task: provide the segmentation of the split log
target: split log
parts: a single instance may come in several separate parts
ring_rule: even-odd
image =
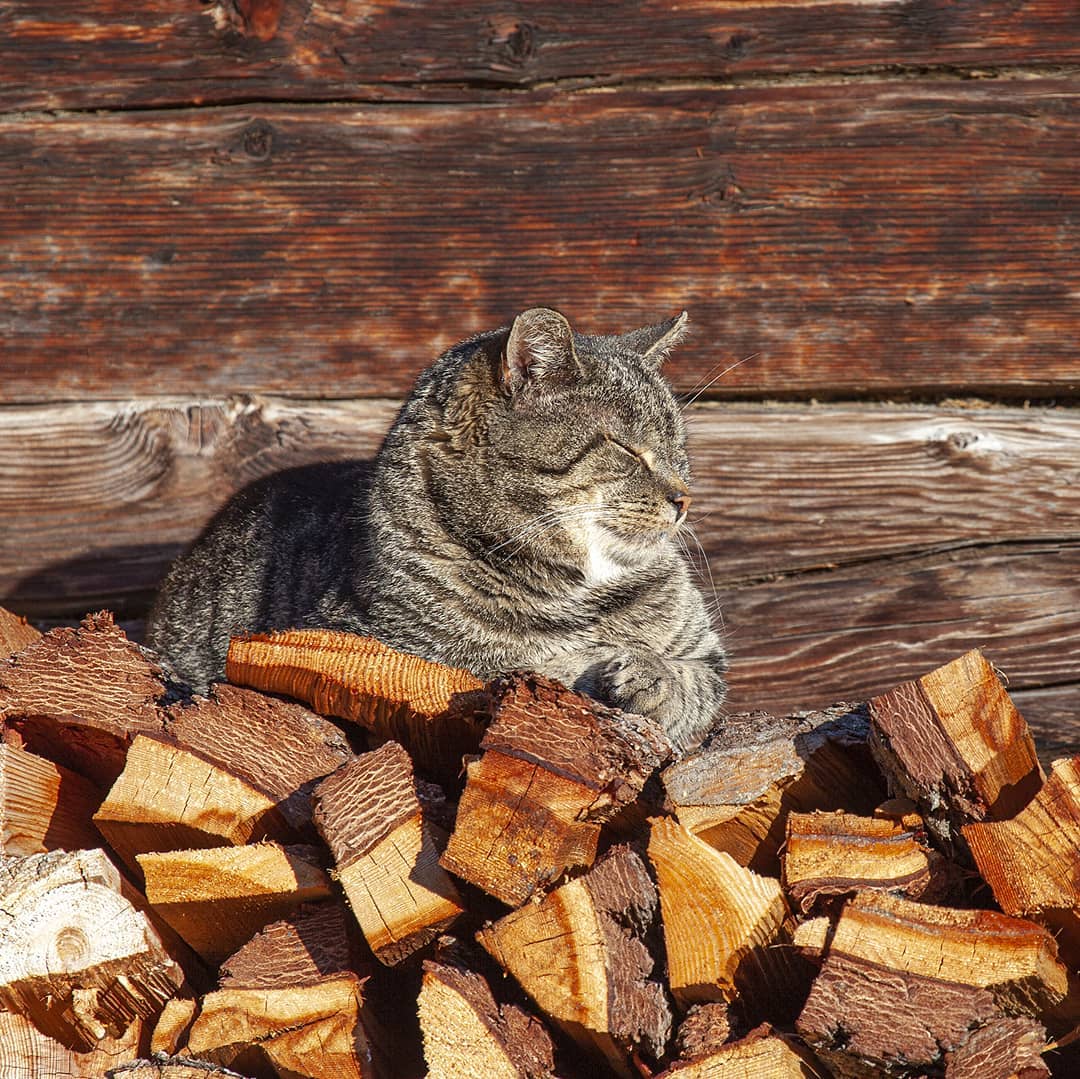
[[[267,924],[280,919],[305,902],[327,898],[332,894],[330,881],[319,863],[320,850],[309,846],[284,846],[271,842],[248,845],[141,854],[137,857],[146,880],[146,897],[155,910],[206,962],[216,966]]]
[[[846,905],[827,944],[824,962],[795,1028],[838,1075],[866,1075],[892,1068],[903,1074],[939,1065],[944,1053],[962,1048],[973,1030],[1006,1015],[1040,1016],[1062,1000],[1067,990],[1066,969],[1058,962],[1055,941],[1043,927],[991,911],[938,907],[866,891]]]
[[[133,741],[124,768],[94,818],[95,824],[132,871],[142,877],[137,855],[159,851],[245,844],[270,837],[287,843],[298,838],[295,830],[289,828],[275,798],[195,752],[158,737],[139,735]]]
[[[868,705],[872,724],[871,751],[895,788],[917,802],[932,835],[950,853],[961,825],[977,821],[1006,819],[1014,815],[1036,795],[1044,779],[1030,732],[993,668],[978,650],[973,650],[946,665],[871,700]]]
[[[1072,967],[1080,967],[1080,757],[1055,761],[1050,774],[1034,799],[1012,819],[966,825],[962,831],[981,874],[990,886],[996,900],[1006,914],[1033,917],[1054,929],[1063,953]]]
[[[718,850],[731,854],[739,864],[771,876],[780,875],[778,852],[784,840],[786,815],[792,811],[844,809],[854,812],[870,812],[885,796],[868,752],[869,723],[864,709],[838,705],[827,710],[777,718],[762,712],[732,717],[698,750],[665,769],[662,774],[668,805],[685,828]]]
[[[102,792],[79,774],[12,744],[0,744],[0,854],[8,856],[24,856],[58,849],[73,850],[100,846],[101,836],[91,820],[102,800]]]
[[[768,1024],[763,1024],[741,1039],[713,1048],[707,1053],[692,1058],[680,1060],[659,1075],[657,1079],[775,1079],[820,1079],[822,1072],[805,1046],[795,1044],[793,1040],[775,1033]]]
[[[667,958],[669,989],[682,1008],[696,1002],[729,1001],[738,995],[755,1014],[765,1015],[777,1021],[793,1019],[804,998],[810,976],[791,948],[791,918],[778,881],[740,866],[731,855],[714,849],[670,817],[653,820],[647,850],[657,878]]]
[[[418,1001],[419,1016],[429,1079],[456,1079],[465,1075],[495,1079],[551,1079],[554,1067],[554,1050],[550,1035],[538,1019],[513,1004],[497,1005],[486,980],[479,974],[452,965],[426,960],[423,965],[423,979]]]
[[[386,965],[396,964],[443,932],[464,910],[456,887],[439,863],[439,854],[431,827],[425,821],[416,789],[411,760],[401,745],[390,741],[378,749],[359,756],[320,783],[315,792],[315,823],[333,854],[339,879],[359,924],[375,956]]]
[[[310,985],[283,988],[223,989],[206,995],[190,1032],[186,1051],[191,1055],[244,1072],[263,1075],[268,1067],[277,1075],[299,1075],[317,1079],[367,1079],[374,1074],[370,1048],[362,1021],[363,998],[360,981],[354,973],[343,973]]]
[[[43,1033],[27,1018],[15,1012],[0,1009],[0,1075],[7,1079],[98,1079],[111,1068],[136,1059],[145,1053],[145,1028],[140,1018],[134,1020],[119,1038],[106,1037],[97,1041],[93,1048],[85,1052],[76,1051]]]
[[[805,916],[826,902],[862,889],[886,891],[925,901],[944,900],[956,879],[944,857],[930,848],[920,830],[888,817],[864,817],[838,811],[789,814],[787,822],[787,840],[782,856],[783,886],[789,898]]]
[[[161,940],[144,915],[136,911],[121,894],[121,876],[100,849],[73,853],[55,852],[0,863],[0,1005],[30,1018],[38,1029],[71,1048],[88,1052],[104,1037],[121,1038],[134,1018],[151,1019],[184,984],[183,970],[164,950]]]
[[[159,669],[150,663],[140,649],[127,638],[108,612],[87,616],[78,628],[56,628],[20,653],[0,661],[0,721],[18,731],[28,749],[84,775],[104,789],[113,783],[123,768],[127,749],[136,733],[162,733],[163,719],[157,704],[164,691]]]
[[[150,1053],[175,1056],[186,1043],[191,1025],[198,1012],[198,1001],[192,997],[176,995],[166,1003],[151,1034]]]
[[[374,639],[330,630],[294,630],[234,638],[229,648],[225,673],[231,682],[300,699],[319,712],[361,724],[380,741],[392,740],[404,745],[419,768],[447,781],[459,776],[463,756],[475,752],[483,726],[476,711],[484,705],[483,683],[469,672],[431,662],[395,650]]]
[[[466,786],[458,807],[456,824],[441,862],[446,868],[509,905],[517,907],[568,869],[592,865],[597,853],[601,825],[637,798],[646,780],[672,752],[659,727],[644,718],[614,710],[538,674],[518,672],[496,680],[490,687],[493,719],[481,742],[482,756],[468,765]]]
[[[310,798],[314,784],[354,756],[341,729],[302,705],[225,684],[212,686],[210,698],[198,698],[194,704],[169,710],[167,733],[177,742],[241,779],[273,800],[287,824],[298,831],[310,826],[311,811]]]
[[[41,637],[41,633],[24,618],[0,606],[0,658],[19,652],[36,642]]]
[[[570,1034],[581,1047],[602,1057],[620,1076],[632,1075],[626,1057],[639,1048],[656,1059],[662,1055],[671,1030],[672,1015],[661,983],[648,979],[655,963],[643,940],[656,915],[657,894],[643,863],[627,846],[614,847],[584,875],[558,887],[538,902],[531,902],[478,932],[478,939],[504,970],[509,972],[549,1018]]]
[[[106,1073],[106,1079],[246,1079],[241,1074],[230,1069],[202,1061],[192,1060],[183,1057],[172,1059],[167,1057],[163,1059],[141,1059],[115,1068]]]

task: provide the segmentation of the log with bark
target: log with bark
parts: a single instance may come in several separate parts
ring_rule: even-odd
[[[973,653],[869,702],[777,719],[762,713],[729,718],[701,749],[665,767],[668,747],[656,728],[524,671],[485,685],[357,638],[318,633],[286,638],[286,651],[248,654],[245,680],[263,679],[344,721],[345,729],[307,706],[249,687],[216,686],[209,697],[169,705],[153,665],[104,614],[30,640],[0,664],[0,836],[0,1062],[9,1074],[296,1077],[547,1076],[929,1076],[980,1079],[1072,1074],[1066,1048],[1080,1011],[1076,972],[1077,761],[1060,761],[1043,782],[1026,728],[988,662]],[[145,883],[145,897],[122,878],[118,864]],[[463,789],[453,770],[471,753]]]

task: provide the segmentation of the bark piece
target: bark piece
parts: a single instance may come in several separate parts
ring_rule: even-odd
[[[790,813],[787,822],[787,838],[782,857],[784,891],[805,916],[826,901],[864,889],[887,891],[926,901],[944,898],[955,878],[943,856],[930,848],[921,832],[889,817],[874,818],[840,812]]]
[[[713,1048],[705,1054],[677,1061],[657,1078],[700,1079],[773,1079],[820,1079],[822,1072],[809,1051],[790,1038],[779,1035],[767,1024],[763,1024],[741,1039]]]
[[[152,925],[121,894],[120,874],[100,849],[72,853],[54,852],[0,863],[0,1005],[28,1016],[41,1031],[75,1049],[86,1052],[104,1037],[121,1038],[134,1017],[153,1018],[184,983],[183,970],[166,952]]]
[[[733,1026],[730,1003],[725,1002],[711,1002],[690,1006],[676,1033],[676,1050],[680,1059],[688,1061],[706,1057],[731,1039]]]
[[[239,1073],[230,1069],[204,1061],[192,1060],[183,1057],[169,1058],[160,1059],[141,1059],[120,1066],[107,1072],[106,1079],[247,1079]]]
[[[554,1074],[554,1050],[550,1035],[540,1021],[515,1005],[497,1005],[488,984],[480,974],[454,966],[428,960],[423,965],[423,978],[418,1007],[429,1079],[546,1079]]]
[[[18,654],[0,662],[0,720],[20,732],[28,749],[84,775],[103,788],[111,784],[122,771],[128,746],[136,733],[161,733],[164,721],[157,702],[164,692],[160,672],[126,636],[107,611],[87,616],[78,628],[56,628]]]
[[[390,742],[369,753],[362,754],[320,783],[316,790],[315,823],[333,853],[339,879],[363,933],[377,958],[386,965],[395,964],[436,937],[464,911],[456,887],[439,863],[435,838],[422,813],[409,756],[399,744]]]
[[[210,696],[185,707],[175,707],[169,712],[167,733],[181,745],[197,753],[271,797],[288,824],[297,830],[311,823],[310,793],[314,784],[354,756],[340,728],[302,705],[226,684],[213,685]]]
[[[318,1079],[366,1079],[374,1074],[369,1043],[362,1022],[363,999],[360,981],[355,974],[343,973],[314,984],[277,989],[223,989],[206,995],[189,1034],[187,1053],[244,1072],[264,1073],[268,1066],[278,1075],[300,1075]]]
[[[295,830],[289,828],[273,797],[195,752],[163,739],[140,735],[134,739],[124,769],[95,816],[94,823],[133,872],[141,875],[137,855],[159,851],[244,844],[269,837],[288,842],[297,838]]]
[[[284,847],[272,841],[236,847],[223,847],[142,854],[137,858],[146,880],[146,897],[158,914],[208,963],[217,965],[267,924],[281,918],[304,902],[327,898],[332,894],[330,880],[319,864],[319,849],[307,846]]]
[[[584,875],[553,890],[540,901],[528,904],[479,931],[478,939],[504,970],[510,972],[546,1015],[569,1033],[584,1050],[599,1054],[619,1075],[631,1075],[626,1056],[637,1047],[654,1057],[662,1056],[673,1018],[661,983],[649,979],[655,963],[643,940],[656,913],[656,891],[640,858],[625,846],[613,848]]]
[[[267,925],[221,965],[220,988],[281,988],[287,985],[306,985],[349,970],[366,974],[366,965],[354,940],[355,927],[343,903],[336,898],[319,902],[305,904],[285,918]]]
[[[1058,961],[1053,937],[1038,925],[989,911],[936,907],[877,893],[862,893],[844,907],[827,947],[824,962],[795,1028],[839,1075],[866,1075],[865,1066],[896,1070],[903,1074],[940,1065],[944,1053],[962,1047],[973,1029],[999,1019],[1003,1014],[1039,1016],[1062,1000],[1067,990],[1066,970]]]
[[[72,850],[99,846],[102,838],[91,820],[102,800],[102,792],[80,775],[15,745],[0,743],[0,855],[23,856],[59,849]]]
[[[1033,1019],[1026,1016],[1011,1017],[1000,1016],[972,1031],[961,1045],[945,1054],[945,1079],[1042,1079],[1051,1075],[1050,1069],[1041,1056],[1048,1047],[1045,1028]]]
[[[0,658],[19,652],[36,642],[43,635],[24,618],[0,606]]]
[[[880,765],[898,789],[918,803],[931,833],[950,853],[961,825],[981,820],[1003,820],[1014,815],[1036,795],[1044,779],[1031,734],[990,663],[975,649],[947,664],[871,700],[868,705],[872,723],[871,748]]]
[[[468,765],[466,788],[460,800],[455,827],[442,859],[443,866],[511,906],[517,906],[568,869],[591,865],[596,857],[601,825],[638,797],[647,779],[670,753],[670,747],[659,728],[648,720],[614,710],[537,674],[518,672],[496,680],[491,687],[493,719],[481,742],[482,756]]]
[[[729,853],[717,851],[669,817],[653,820],[647,850],[657,878],[667,956],[669,989],[682,1008],[698,1002],[731,1001],[738,995],[755,1014],[792,1019],[799,1006],[791,1000],[808,981],[807,973],[791,949],[790,915],[778,881],[740,866]]]
[[[372,638],[331,630],[295,630],[233,638],[228,653],[226,673],[231,682],[297,698],[321,713],[360,723],[382,741],[393,740],[405,745],[418,767],[441,778],[454,779],[460,773],[462,756],[476,751],[482,728],[476,710],[483,705],[483,683],[469,672],[435,663],[393,649]]]
[[[1007,914],[1032,916],[1052,927],[1058,935],[1059,945],[1072,966],[1080,966],[1080,757],[1055,761],[1047,779],[1034,799],[1012,819],[966,825],[962,831],[981,874],[990,886],[999,905]]]
[[[108,1069],[139,1057],[145,1052],[144,1028],[141,1019],[135,1019],[119,1038],[106,1037],[96,1042],[93,1048],[85,1052],[76,1051],[43,1033],[24,1015],[0,1009],[0,1075],[7,1079],[99,1079]]]
[[[867,746],[869,726],[864,709],[837,704],[830,709],[779,718],[761,712],[732,717],[698,750],[665,769],[662,775],[669,805],[683,826],[717,849],[732,855],[742,865],[771,876],[779,876],[778,851],[784,840],[786,815],[790,812],[841,808],[856,812],[870,812],[882,799],[884,790],[871,763]]]

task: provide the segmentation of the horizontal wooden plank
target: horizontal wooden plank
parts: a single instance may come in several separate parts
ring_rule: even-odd
[[[114,0],[13,0],[4,5],[0,51],[0,108],[100,108],[273,99],[345,101],[403,94],[434,97],[579,80],[600,86],[637,79],[737,78],[791,73],[957,65],[966,70],[1013,64],[1060,64],[1080,61],[1080,11],[1068,0],[991,0],[948,4],[936,0],[785,3],[696,0],[642,4],[623,0],[575,4],[546,0],[516,6],[489,0],[401,3],[397,0],[377,0],[358,6],[325,0],[223,0],[179,5],[152,0],[135,5]]]
[[[712,582],[723,592],[779,576],[911,554],[996,543],[1080,539],[1080,411],[1067,409],[980,409],[874,406],[769,406],[698,404],[687,409],[694,472],[691,526],[707,557]],[[99,600],[128,607],[156,585],[166,564],[232,493],[265,474],[314,462],[371,455],[397,410],[394,401],[329,402],[258,398],[186,399],[0,408],[0,595],[38,614],[66,604],[77,613]]]
[[[89,399],[160,394],[265,392],[303,397],[400,396],[416,370],[454,340],[507,322],[515,311],[541,302],[558,306],[585,332],[616,331],[688,308],[697,328],[672,365],[672,377],[687,392],[747,356],[708,392],[735,396],[983,393],[1064,398],[1080,394],[1075,335],[1080,272],[1080,77],[985,83],[864,82],[845,85],[628,94],[596,93],[495,105],[235,108],[112,115],[0,117],[0,365],[0,402]]]
[[[1066,543],[1000,545],[937,554],[916,559],[880,561],[865,565],[723,592],[725,622],[732,654],[730,710],[760,708],[784,712],[839,700],[860,701],[936,667],[976,646],[1005,674],[1025,716],[1050,756],[1080,751],[1080,538]]]

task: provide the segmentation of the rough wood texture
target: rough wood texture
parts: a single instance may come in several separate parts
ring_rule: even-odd
[[[530,903],[479,931],[478,939],[504,969],[512,974],[545,1014],[570,1034],[585,1049],[599,1055],[620,1075],[631,1076],[627,1056],[636,1046],[654,1058],[663,1054],[673,1019],[661,984],[650,979],[654,962],[642,939],[654,918],[657,902],[655,889],[640,859],[626,847],[616,847],[581,877],[558,887],[538,902]]]
[[[475,751],[481,731],[475,712],[482,699],[483,683],[469,672],[434,663],[389,647],[372,638],[329,630],[297,630],[234,638],[230,645],[226,670],[230,681],[302,699],[317,711],[359,723],[380,739],[402,742],[419,767],[453,778],[460,772],[462,755]]]
[[[263,927],[282,918],[305,902],[329,898],[332,893],[330,881],[320,864],[321,850],[306,846],[283,847],[275,843],[259,843],[240,846],[140,854],[137,861],[144,874],[146,897],[158,914],[209,964],[217,965],[255,935]]]
[[[327,0],[315,0],[301,11],[282,3],[215,3],[179,10],[154,0],[134,11],[115,0],[71,12],[61,24],[45,0],[13,2],[0,60],[0,70],[20,72],[0,85],[0,105],[6,109],[158,106],[257,99],[366,100],[422,97],[435,101],[545,85],[593,86],[669,78],[730,80],[811,70],[857,71],[897,65],[974,67],[1063,64],[1080,60],[1080,19],[1067,0],[1040,0],[1017,7],[1004,0],[986,0],[978,6],[911,6],[898,10],[887,1],[830,3],[827,26],[814,5],[765,2],[656,4],[646,11],[628,0],[569,8],[553,0],[532,3],[519,14],[492,0],[462,4],[442,3],[406,10],[387,0],[366,4],[363,20]],[[79,65],[57,79],[57,60],[80,44]]]
[[[164,720],[156,704],[165,690],[157,671],[106,612],[86,617],[78,628],[56,628],[20,654],[0,661],[0,721],[18,731],[27,748],[75,770],[103,787],[112,783],[123,768],[128,745],[139,732],[161,732]]]
[[[159,738],[138,735],[133,742],[123,771],[94,817],[95,824],[132,871],[141,876],[137,860],[139,854],[177,849],[240,845],[269,837],[290,841],[295,837],[271,796],[196,753]]]
[[[106,1073],[106,1079],[245,1079],[238,1072],[202,1061],[194,1061],[183,1057],[175,1059],[146,1059],[134,1061],[120,1066]]]
[[[635,800],[648,779],[672,751],[660,728],[642,717],[620,713],[537,674],[517,673],[496,680],[490,688],[492,721],[481,741],[482,756],[468,765],[466,787],[459,804],[455,827],[441,861],[445,867],[511,906],[518,906],[567,870],[591,865],[596,856],[602,824]]]
[[[707,1052],[677,1062],[659,1075],[656,1079],[767,1079],[821,1079],[821,1067],[805,1047],[773,1031],[767,1024],[763,1024],[741,1039],[711,1049]]]
[[[862,817],[845,812],[790,813],[787,819],[787,836],[781,859],[785,891],[804,916],[842,896],[864,889],[890,892],[929,902],[944,900],[955,881],[943,856],[929,847],[919,817],[914,828],[894,819]]]
[[[102,1038],[121,1038],[135,1017],[151,1019],[184,984],[184,972],[165,950],[157,933],[121,894],[121,877],[100,849],[91,851],[55,852],[0,863],[0,1006],[29,1017],[40,1031],[81,1052],[91,1051]]]
[[[42,1033],[30,1020],[14,1012],[0,1009],[0,1074],[7,1079],[42,1079],[46,1077],[64,1079],[101,1079],[101,1075],[111,1075],[111,1069],[140,1056],[145,1052],[145,1028],[141,1020],[135,1019],[120,1038],[105,1038],[98,1041],[93,1049],[85,1053],[74,1050]]]
[[[353,754],[341,730],[302,706],[221,683],[212,687],[210,699],[199,699],[189,706],[171,709],[167,724],[168,734],[180,744],[214,762],[274,800],[279,812],[291,827],[301,829],[310,825],[311,813],[310,797],[313,784],[352,758]]]
[[[1007,1014],[1037,1017],[1061,1001],[1067,990],[1066,969],[1058,960],[1053,937],[1039,926],[990,911],[937,907],[879,894],[861,893],[845,907],[826,946],[824,963],[795,1028],[839,1076],[863,1076],[868,1068],[925,1068],[940,1064],[944,1053],[962,1048],[972,1031]]]
[[[1040,792],[1012,819],[970,824],[961,829],[980,872],[992,889],[997,902],[1007,914],[1034,916],[1054,929],[1063,952],[1074,966],[1080,963],[1080,773],[1080,758],[1056,761]]]
[[[871,700],[868,705],[872,726],[870,747],[883,771],[902,792],[918,802],[931,832],[944,845],[953,843],[960,825],[981,820],[1002,820],[1014,815],[1036,795],[1044,778],[1030,731],[991,665],[979,651],[974,650],[933,671]]]
[[[462,901],[452,880],[439,863],[439,853],[431,827],[425,822],[416,789],[411,759],[401,746],[390,741],[378,749],[359,756],[326,779],[316,789],[315,823],[334,856],[337,875],[359,924],[375,956],[386,965],[396,964],[439,935],[463,912]]]
[[[223,989],[203,997],[200,1013],[191,1029],[187,1049],[190,1054],[246,1072],[249,1067],[259,1075],[269,1068],[277,1075],[301,1075],[315,1079],[369,1079],[373,1074],[370,1050],[361,1019],[364,998],[356,975],[345,973],[312,985],[275,989]]]
[[[4,657],[22,650],[40,638],[41,633],[27,622],[26,618],[0,607],[0,657]]]
[[[680,1007],[707,1001],[731,1001],[738,994],[754,1012],[778,1020],[793,1018],[799,1007],[791,1004],[805,975],[790,946],[789,911],[778,881],[741,867],[730,855],[714,849],[667,816],[652,821],[647,852],[657,878],[666,949],[669,988]]]
[[[0,744],[0,856],[23,856],[59,849],[72,850],[100,846],[100,836],[91,819],[103,797],[100,790],[80,775],[14,745]]]
[[[1069,71],[1055,77],[995,80],[806,80],[798,86],[675,87],[461,103],[454,107],[260,104],[160,112],[6,114],[0,118],[0,186],[9,191],[6,255],[17,270],[0,284],[6,319],[4,401],[94,399],[141,394],[269,392],[338,397],[403,394],[418,367],[454,339],[500,324],[541,296],[586,328],[608,330],[689,308],[700,331],[679,360],[678,385],[687,391],[715,365],[757,355],[722,380],[727,393],[914,393],[977,390],[1060,397],[1077,394],[1071,301],[1079,275],[1069,215],[1080,197],[1077,151],[1080,81]],[[513,258],[498,257],[492,238],[513,236]],[[469,318],[448,325],[467,294]]]
[[[1043,1079],[1051,1075],[1051,1071],[1041,1054],[1048,1048],[1045,1029],[1030,1017],[1007,1017],[1001,1016],[974,1030],[961,1045],[945,1054],[945,1079]]]
[[[884,792],[872,767],[867,746],[869,729],[865,711],[840,704],[829,710],[777,718],[762,712],[732,717],[700,749],[665,769],[662,776],[668,803],[684,827],[717,849],[732,855],[738,863],[764,873],[779,875],[778,851],[784,840],[786,815],[792,811],[862,806],[867,812],[880,801]]]
[[[487,983],[480,974],[454,966],[429,960],[424,962],[422,987],[417,1001],[429,1079],[550,1079],[554,1074],[554,1057],[552,1039],[541,1022],[517,1006],[497,1004]]]

